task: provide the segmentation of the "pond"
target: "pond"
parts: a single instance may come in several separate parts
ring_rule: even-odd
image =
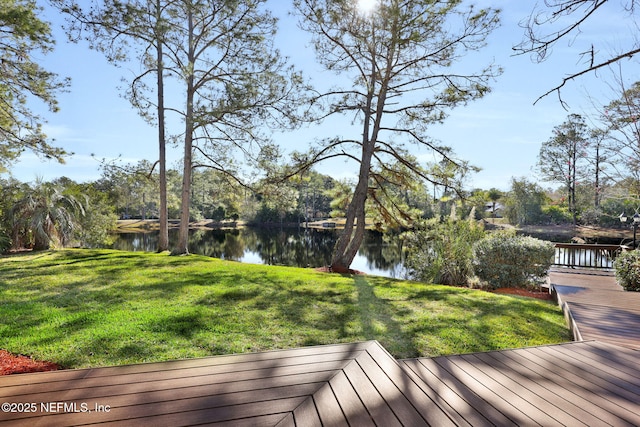
[[[329,265],[333,249],[338,237],[338,231],[330,229],[278,228],[260,228],[246,227],[237,229],[199,229],[190,231],[189,249],[191,253],[246,263],[306,267],[319,267]],[[369,274],[394,278],[406,278],[407,274],[404,264],[402,240],[373,231],[367,231],[362,245],[350,268]],[[131,251],[156,251],[158,242],[158,232],[139,233],[119,233],[115,242],[111,247],[115,249]],[[593,250],[579,256],[579,265],[590,266],[586,261],[598,256]],[[170,247],[177,242],[178,229],[169,229]],[[544,240],[563,241],[555,236],[536,236]],[[562,264],[560,260],[564,253],[560,250],[556,255],[556,263]],[[611,268],[611,260],[607,260],[607,267]]]
[[[338,232],[334,230],[320,230],[297,228],[258,228],[247,227],[236,229],[190,230],[189,250],[191,253],[229,260],[249,263],[303,267],[319,267],[329,265],[333,248],[338,238]],[[362,245],[350,268],[369,274],[395,278],[405,278],[406,274],[403,265],[402,241],[372,231],[367,231]],[[156,251],[158,242],[158,232],[138,233],[119,233],[112,249],[132,251]],[[170,228],[169,233],[170,247],[176,243],[178,230]]]

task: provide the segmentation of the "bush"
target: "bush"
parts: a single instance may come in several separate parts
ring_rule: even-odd
[[[614,262],[615,275],[619,284],[627,291],[640,291],[640,251],[636,250],[634,251],[629,251],[621,253]]]
[[[572,223],[573,219],[571,214],[567,208],[554,205],[549,205],[542,208],[542,214],[545,218],[545,222],[549,224],[565,224]]]
[[[510,235],[503,233],[495,233],[476,243],[473,249],[474,260],[473,265],[475,274],[492,289],[510,287],[527,289],[539,286],[544,282],[548,271],[553,261],[554,247],[552,243],[529,237]]]
[[[511,224],[518,225],[539,224],[544,222],[544,216],[542,212],[542,207],[546,202],[546,194],[538,184],[529,182],[525,178],[518,180],[513,178],[511,184],[511,189],[504,198],[504,215]]]
[[[4,253],[10,249],[11,245],[11,240],[8,235],[4,234],[2,230],[0,230],[0,254]]]
[[[423,228],[412,233],[408,239],[409,252],[407,256],[406,265],[410,276],[417,280],[439,284],[454,285],[465,285],[473,274],[472,259],[472,253],[473,243],[484,237],[484,229],[473,220],[460,220],[448,219],[442,223],[435,220],[428,221]]]
[[[583,211],[580,217],[580,222],[584,225],[595,226],[599,225],[603,216],[603,211],[599,208],[590,207],[592,208],[587,209]],[[617,223],[616,226],[620,226]]]

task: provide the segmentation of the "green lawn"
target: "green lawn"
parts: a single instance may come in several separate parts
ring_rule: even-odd
[[[571,339],[562,314],[555,303],[459,288],[440,286],[368,276],[346,276],[323,274],[307,269],[240,264],[200,256],[172,257],[165,254],[139,253],[104,250],[65,250],[0,257],[0,348],[60,364],[67,368],[113,365],[266,350],[311,345],[376,339],[397,358],[472,352],[562,342]]]

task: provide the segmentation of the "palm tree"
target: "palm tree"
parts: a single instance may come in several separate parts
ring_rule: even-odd
[[[26,192],[22,198],[16,203],[12,209],[13,226],[14,236],[19,236],[33,244],[33,250],[40,250],[48,249],[52,246],[63,246],[68,243],[77,225],[77,219],[79,215],[84,215],[84,209],[82,205],[75,197],[64,194],[59,187],[51,183],[37,182],[35,187]]]
[[[495,218],[496,214],[495,215],[496,209],[497,201],[502,198],[503,194],[501,191],[495,188],[491,188],[487,193],[488,197],[492,202],[492,218]]]

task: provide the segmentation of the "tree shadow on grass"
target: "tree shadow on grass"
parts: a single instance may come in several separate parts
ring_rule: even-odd
[[[405,331],[401,323],[394,319],[394,314],[398,314],[396,308],[392,307],[388,301],[382,298],[376,297],[375,287],[365,276],[357,275],[354,278],[354,282],[357,292],[357,303],[360,323],[362,327],[362,332],[366,340],[377,340],[395,357],[407,358],[408,357],[417,357],[419,353],[413,341],[413,337]]]
[[[452,292],[448,298],[443,299],[444,304],[436,304],[434,299],[428,299],[430,306],[424,308],[433,315],[423,317],[410,325],[411,334],[421,339],[419,345],[423,356],[437,356],[443,354],[481,352],[510,348],[548,343],[548,339],[553,336],[562,336],[566,328],[557,307],[553,304],[535,300],[529,300],[504,296],[482,295],[481,291]],[[412,297],[421,299],[433,297],[419,292]],[[549,336],[535,336],[542,331]],[[554,317],[560,321],[553,322]]]
[[[345,285],[338,285],[334,288],[329,285],[318,287],[302,283],[270,284],[270,292],[262,294],[250,302],[250,307],[259,311],[264,311],[271,320],[280,324],[279,331],[286,340],[287,334],[296,346],[300,345],[304,346],[328,344],[338,341],[356,341],[357,337],[351,327],[354,317],[354,308],[353,289]]]
[[[255,325],[255,329],[242,331],[254,336],[257,345],[268,345],[268,341],[278,342],[282,345],[304,346],[325,344],[344,341],[379,340],[395,357],[413,357],[419,355],[412,336],[407,330],[407,326],[396,320],[404,311],[403,307],[394,307],[390,301],[376,295],[377,281],[364,276],[356,275],[334,285],[318,286],[302,282],[257,284],[231,286],[221,291],[209,293],[197,302],[200,305],[211,305],[217,307],[221,313],[244,313],[237,318],[238,328],[245,328],[248,321]],[[279,336],[265,336],[269,330]],[[226,324],[234,329],[233,324]]]
[[[185,338],[191,338],[200,331],[207,328],[204,316],[199,310],[196,311],[186,312],[175,314],[171,314],[163,318],[156,319],[154,324],[148,326],[152,332],[159,333],[166,333]]]

